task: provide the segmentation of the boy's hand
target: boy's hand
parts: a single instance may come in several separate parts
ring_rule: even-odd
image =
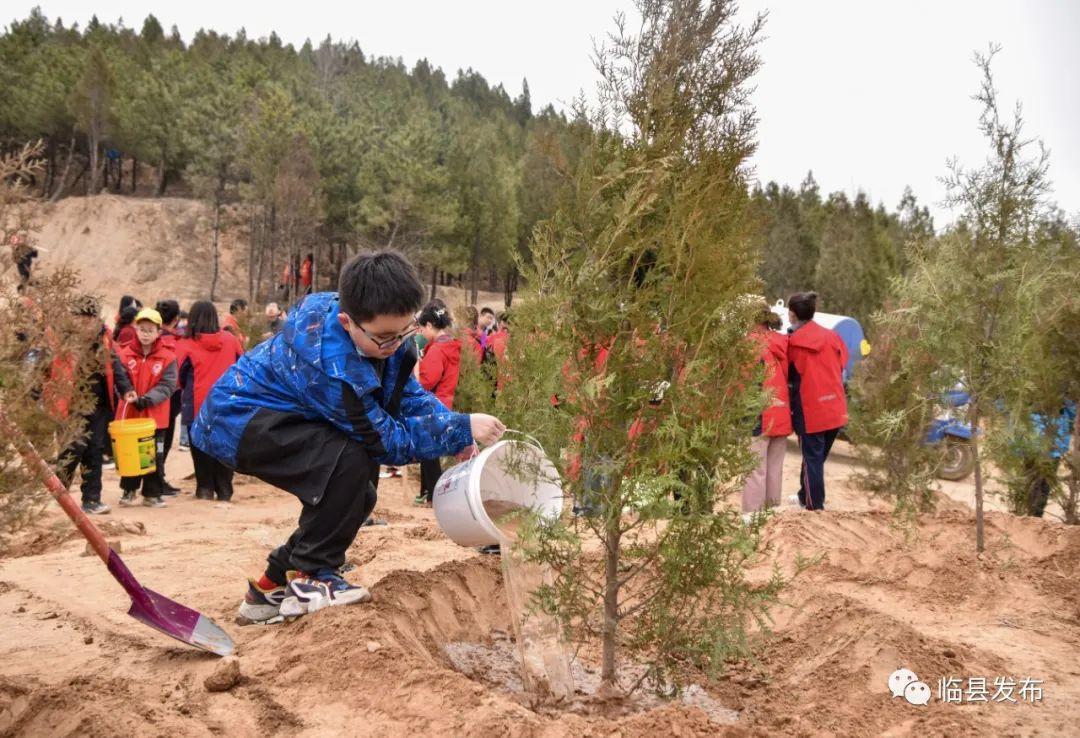
[[[470,422],[471,430],[474,440],[485,445],[492,445],[498,441],[506,430],[505,425],[497,418],[493,416],[485,414],[476,413],[470,415]]]
[[[137,398],[134,402],[135,407],[141,410],[145,409],[150,407],[150,400],[146,396],[142,396]]]
[[[124,402],[131,404],[135,404],[138,399],[138,394],[134,391],[128,391],[124,396]]]

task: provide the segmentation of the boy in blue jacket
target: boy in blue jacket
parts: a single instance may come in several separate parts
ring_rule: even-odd
[[[398,465],[455,454],[477,441],[487,444],[497,441],[506,428],[492,415],[453,413],[419,385],[412,372],[417,359],[414,341],[407,340],[418,328],[415,317],[425,293],[413,267],[398,252],[385,251],[353,257],[341,271],[338,293],[317,293],[306,297],[290,314],[282,332],[245,354],[212,388],[191,429],[191,444],[239,472],[248,474],[296,495],[303,504],[298,526],[288,540],[269,554],[267,568],[260,580],[251,580],[239,614],[248,621],[262,623],[371,599],[366,588],[348,583],[339,572],[348,548],[375,505],[379,464]]]

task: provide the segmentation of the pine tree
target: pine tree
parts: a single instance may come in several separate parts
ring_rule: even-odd
[[[678,679],[678,665],[691,662],[713,670],[747,648],[749,624],[762,618],[779,582],[756,588],[743,579],[742,563],[754,550],[753,533],[745,531],[737,513],[719,503],[751,465],[748,430],[764,398],[747,390],[756,364],[746,334],[751,318],[741,297],[755,290],[754,255],[747,239],[745,162],[753,149],[754,115],[748,101],[748,80],[759,65],[754,49],[761,20],[746,28],[735,26],[732,2],[640,2],[641,35],[631,35],[622,24],[598,59],[602,108],[591,115],[592,130],[564,204],[535,234],[532,266],[525,266],[531,297],[515,309],[505,385],[497,397],[498,410],[510,427],[527,428],[550,450],[558,449],[564,492],[590,515],[536,527],[529,555],[552,566],[557,579],[537,593],[540,606],[600,639],[604,686],[615,690],[621,659],[646,659],[654,686]]]

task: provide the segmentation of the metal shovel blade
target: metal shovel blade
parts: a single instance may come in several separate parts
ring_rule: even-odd
[[[164,634],[197,648],[222,656],[230,655],[235,647],[231,639],[215,622],[196,611],[139,584],[115,551],[109,550],[108,569],[132,599],[129,615]]]

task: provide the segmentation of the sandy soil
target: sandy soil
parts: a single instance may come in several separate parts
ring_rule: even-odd
[[[127,598],[54,507],[0,562],[0,735],[269,735],[338,736],[404,734],[505,735],[718,735],[1073,735],[1080,720],[1080,590],[1076,585],[1080,529],[993,512],[989,517],[987,554],[975,556],[970,508],[955,500],[924,520],[915,539],[893,528],[888,512],[843,481],[850,471],[842,444],[829,468],[830,512],[783,511],[767,524],[768,550],[750,574],[764,577],[774,564],[791,573],[800,557],[818,562],[793,580],[775,614],[775,632],[757,663],[734,664],[725,677],[705,686],[701,704],[719,705],[738,714],[733,726],[711,722],[704,709],[684,701],[623,715],[617,711],[530,709],[522,697],[493,687],[493,675],[457,672],[443,645],[470,643],[497,649],[510,631],[498,562],[445,540],[430,510],[412,507],[415,480],[383,480],[377,512],[390,525],[363,530],[349,553],[353,579],[372,587],[374,603],[322,612],[286,625],[237,627],[231,623],[247,576],[258,573],[265,553],[288,534],[299,507],[293,497],[251,480],[241,481],[231,508],[193,500],[190,459],[181,451],[170,460],[169,473],[186,493],[163,510],[119,509],[99,520],[123,547],[123,558],[144,584],[205,612],[227,628],[236,640],[243,678],[230,692],[208,693],[202,684],[218,659],[175,644],[126,616]],[[936,694],[940,677],[1042,678],[1042,703],[942,704]],[[912,669],[936,692],[929,706],[915,707],[889,694],[886,677],[899,666]],[[115,473],[108,473],[106,501],[114,504],[119,495]],[[797,477],[797,456],[790,452],[785,469],[790,483]],[[952,493],[962,499],[965,487],[954,484]]]

